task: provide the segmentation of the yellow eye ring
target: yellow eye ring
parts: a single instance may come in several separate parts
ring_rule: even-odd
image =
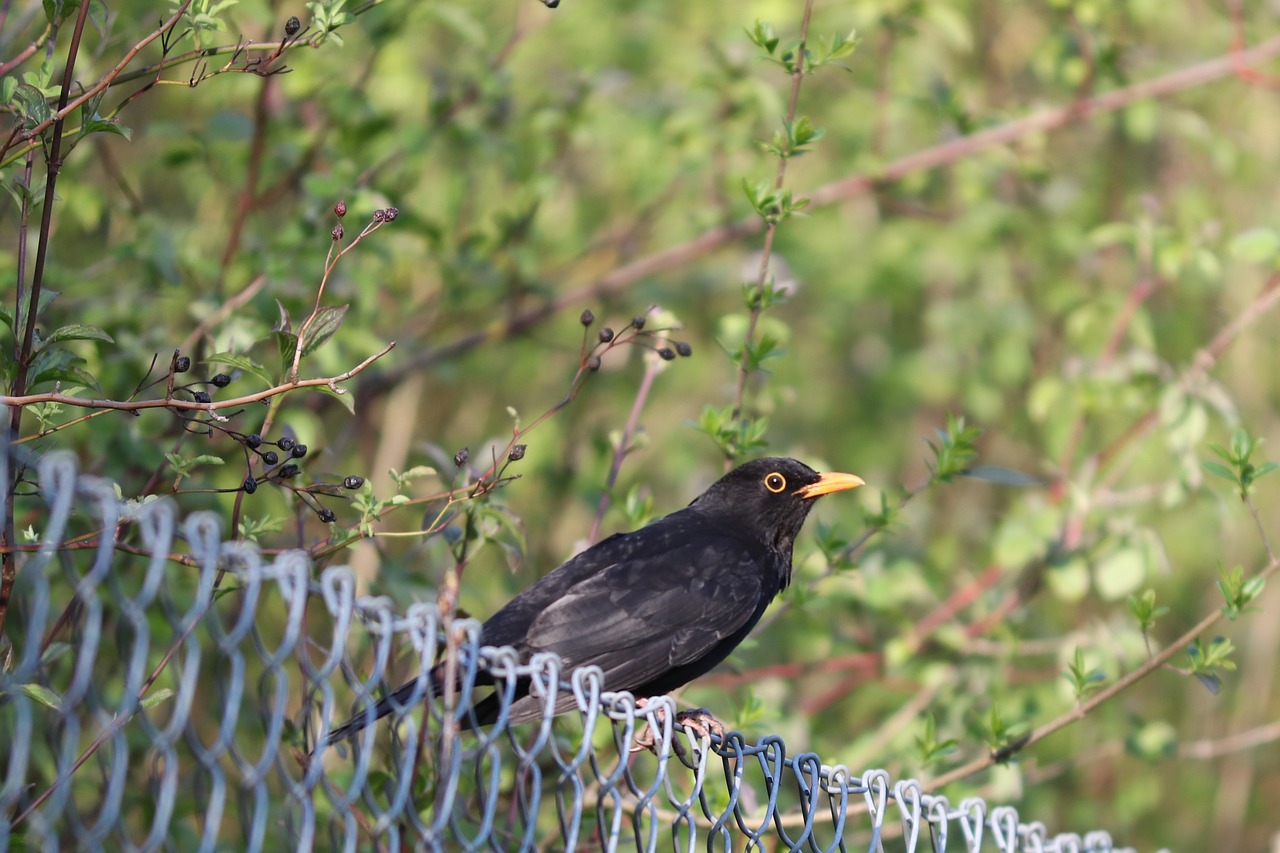
[[[764,479],[764,486],[771,492],[777,494],[785,490],[787,483],[785,477],[779,473],[774,472],[767,475]]]

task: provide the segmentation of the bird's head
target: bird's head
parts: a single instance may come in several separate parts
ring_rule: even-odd
[[[817,497],[865,485],[860,477],[844,473],[819,473],[793,458],[768,457],[747,462],[725,475],[690,505],[699,511],[715,515],[722,521],[736,526],[749,536],[757,536],[783,556],[789,565],[794,541]]]

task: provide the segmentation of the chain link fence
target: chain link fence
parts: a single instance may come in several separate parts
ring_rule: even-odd
[[[1025,822],[1015,809],[973,798],[954,803],[877,769],[857,773],[808,753],[791,754],[777,736],[749,742],[735,732],[713,744],[672,723],[675,707],[667,697],[638,708],[630,694],[607,692],[596,670],[563,673],[552,654],[520,662],[511,649],[480,647],[474,620],[444,621],[433,606],[418,605],[401,614],[385,599],[355,598],[355,578],[345,566],[313,572],[301,553],[265,559],[251,546],[223,540],[217,516],[198,512],[181,521],[172,502],[126,503],[111,482],[78,474],[72,457],[54,454],[33,461],[49,512],[29,522],[41,543],[22,560],[0,647],[0,850],[628,850],[1107,851],[1115,849],[1107,832],[1051,835],[1041,823]],[[528,680],[547,711],[538,723],[468,730],[467,712],[479,673],[488,672],[507,701],[519,680]],[[327,726],[370,704],[385,688],[417,673],[419,689],[398,713],[346,741],[316,750]],[[440,654],[452,655],[460,675],[456,695],[433,695],[424,671]],[[570,690],[578,711],[553,719],[550,709]],[[80,540],[79,529],[108,532]]]

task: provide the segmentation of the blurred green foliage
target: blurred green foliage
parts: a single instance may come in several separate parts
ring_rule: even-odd
[[[581,545],[602,505],[601,535],[682,506],[740,455],[784,454],[864,476],[870,488],[825,501],[797,549],[795,584],[729,666],[683,694],[757,735],[772,731],[832,762],[932,775],[1010,744],[1109,686],[1219,607],[1231,616],[1165,668],[994,770],[947,788],[1012,802],[1053,829],[1101,827],[1136,848],[1263,849],[1272,833],[1280,750],[1227,750],[1225,743],[1280,714],[1276,592],[1261,583],[1279,505],[1266,451],[1280,440],[1275,301],[1280,239],[1272,196],[1280,151],[1268,66],[1173,85],[1163,98],[1124,88],[1227,55],[1238,36],[1276,39],[1268,13],[1229,4],[1043,0],[1036,2],[881,0],[817,4],[800,58],[801,4],[645,0],[608,4],[565,1],[553,12],[532,1],[193,3],[175,34],[151,43],[106,92],[67,118],[29,390],[117,400],[159,397],[175,349],[195,360],[184,380],[222,400],[283,382],[304,320],[321,305],[299,376],[338,377],[394,341],[397,348],[346,383],[347,401],[313,387],[241,406],[210,431],[160,409],[73,422],[87,411],[49,399],[26,406],[18,435],[38,454],[67,447],[131,499],[174,493],[186,511],[211,506],[267,548],[299,547],[360,568],[367,587],[405,603],[434,597],[445,572],[462,565],[460,607],[482,616]],[[33,147],[11,136],[3,167],[4,378],[12,386],[27,309],[14,285],[30,286],[50,140],[46,129]],[[53,114],[74,8],[64,3],[56,42],[46,41],[40,4],[19,3],[7,14],[0,56],[36,47],[0,84],[10,127],[33,128]],[[93,8],[73,76],[87,89],[158,21],[154,6],[124,0]],[[264,468],[247,435],[307,445],[294,488],[243,485]],[[1051,108],[1064,118],[985,146],[963,141]],[[398,212],[334,264],[329,254],[389,208]],[[37,501],[25,488],[15,511],[20,528]],[[692,358],[654,358],[677,341],[691,345]],[[598,336],[604,327],[638,332],[624,343]],[[1120,103],[1089,103],[1091,94],[1121,91]],[[490,493],[465,490],[488,468]]]

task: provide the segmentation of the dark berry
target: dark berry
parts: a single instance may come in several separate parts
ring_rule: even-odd
[[[245,443],[249,448],[254,449],[258,448],[262,443],[262,438],[258,433],[246,435],[244,438]]]
[[[213,376],[210,380],[210,384],[220,388],[227,387],[232,381],[232,376],[222,373],[220,373]]]
[[[247,494],[253,494],[257,489],[258,484],[256,480],[253,476],[247,476],[243,482],[242,487],[243,491]]]
[[[300,467],[292,463],[288,463],[280,467],[278,474],[279,478],[283,479],[287,479],[297,475],[300,471]]]
[[[600,330],[598,334],[599,340],[604,343],[608,343],[614,339],[615,332],[610,327],[605,327]]]
[[[269,466],[275,466],[279,461],[279,455],[274,451],[268,450],[262,454],[262,459],[265,464]]]
[[[343,479],[343,487],[349,490],[355,490],[361,488],[365,481],[362,476],[352,475]]]
[[[646,317],[643,315],[639,315],[634,317],[631,324],[636,330],[640,330],[644,328],[646,321]]]
[[[466,465],[469,460],[469,448],[463,447],[454,454],[454,461],[456,466],[460,468]]]
[[[291,451],[295,443],[292,438],[285,436],[275,443],[280,450],[287,452]]]
[[[509,461],[514,462],[519,461],[524,458],[526,450],[526,445],[522,444],[516,444],[510,449],[508,456]]]
[[[292,457],[296,459],[305,457],[308,449],[307,445],[299,443],[299,444],[294,445],[290,452]]]
[[[389,207],[384,212],[384,219],[388,222],[394,222],[398,217],[398,209],[394,207]]]
[[[331,231],[331,239],[335,242],[340,241],[344,235],[344,228],[342,224],[338,222]]]
[[[325,523],[333,523],[336,519],[336,515],[330,508],[323,508],[318,511],[318,516],[321,521]]]
[[[208,392],[201,391],[197,391],[192,393],[196,403],[207,404],[211,402],[211,397]]]
[[[301,27],[301,22],[296,16],[292,16],[286,20],[285,31],[286,36],[292,37],[298,33]]]
[[[680,341],[675,344],[676,350],[679,355],[683,357],[688,357],[692,355],[692,346],[687,342]]]
[[[584,309],[580,315],[579,322],[585,327],[591,326],[594,322],[595,318],[593,312],[589,309]]]
[[[187,356],[180,356],[175,358],[173,364],[173,369],[175,373],[185,373],[191,368],[191,359]]]
[[[385,218],[386,214],[384,210],[380,209],[375,209],[372,214],[372,221],[376,223],[381,223]]]
[[[601,359],[597,356],[593,355],[587,359],[586,365],[588,370],[594,372],[599,370],[601,366]]]
[[[334,204],[333,211],[337,217],[341,218],[345,216],[347,212],[347,206],[345,200],[341,200]]]
[[[664,347],[657,350],[657,354],[664,360],[670,361],[676,358],[676,353],[671,349],[667,347]]]

